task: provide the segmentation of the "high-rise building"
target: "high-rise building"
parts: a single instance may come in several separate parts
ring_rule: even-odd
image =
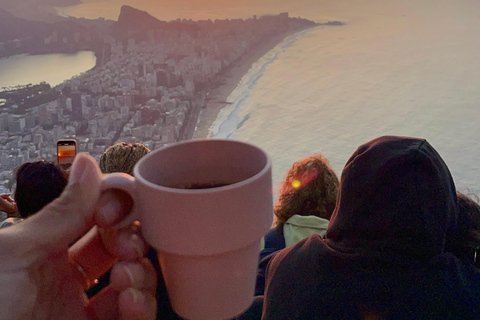
[[[156,72],[157,80],[157,84],[160,86],[170,87],[170,81],[168,73],[164,70],[160,70]]]
[[[81,120],[83,119],[82,110],[82,103],[81,94],[77,92],[76,93],[72,93],[71,97],[72,103],[72,120]]]
[[[64,94],[60,94],[57,100],[58,101],[58,105],[60,109],[66,109],[67,107],[67,98]]]
[[[21,124],[19,120],[14,120],[9,122],[9,132],[12,133],[20,133],[22,129]]]
[[[2,113],[4,114],[0,114],[0,132],[4,131],[8,129],[8,114],[6,113]]]
[[[147,65],[143,64],[143,63],[138,65],[138,72],[140,77],[145,77],[147,72],[146,67],[146,66]]]
[[[28,112],[25,117],[26,123],[26,127],[29,129],[31,129],[35,127],[35,116],[32,112]]]

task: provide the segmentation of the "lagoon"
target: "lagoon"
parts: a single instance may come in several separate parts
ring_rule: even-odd
[[[96,62],[96,57],[93,51],[80,51],[73,54],[48,54],[34,55],[22,54],[0,59],[0,90],[5,87],[10,87],[20,85],[33,84],[37,84],[43,81],[47,82],[53,87],[64,81],[93,68]]]

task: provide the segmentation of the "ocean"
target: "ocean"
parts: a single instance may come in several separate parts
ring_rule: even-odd
[[[241,17],[286,11],[292,16],[299,16],[320,22],[331,20],[345,21],[346,25],[337,27],[318,27],[290,36],[254,64],[227,100],[233,103],[221,112],[210,130],[210,136],[243,140],[263,147],[272,156],[275,192],[279,189],[280,184],[292,163],[314,153],[320,153],[327,157],[339,175],[348,158],[360,144],[382,135],[404,135],[426,138],[438,151],[449,166],[459,191],[480,193],[480,148],[478,144],[480,117],[480,9],[480,2],[471,0],[370,0],[352,1],[308,0],[290,1],[286,0],[230,1],[211,0],[209,6],[201,6],[199,1],[190,2],[186,1],[101,1],[93,0],[79,6],[63,9],[64,14],[92,17],[93,12],[98,16],[116,19],[122,2],[150,12],[161,19],[170,20],[177,18],[207,19]]]

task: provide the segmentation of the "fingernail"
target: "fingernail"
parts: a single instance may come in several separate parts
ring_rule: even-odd
[[[140,237],[136,234],[132,234],[130,240],[131,238],[131,242],[134,247],[134,248],[138,255],[138,258],[142,258],[144,254],[144,248],[142,244],[143,242]]]
[[[73,184],[79,182],[83,183],[88,181],[93,182],[93,180],[100,180],[101,174],[100,170],[97,164],[94,159],[85,153],[79,153],[75,158],[70,171],[69,178],[69,184]]]
[[[107,224],[111,225],[114,221],[115,222],[121,209],[120,204],[115,201],[107,201],[99,207],[99,213]]]
[[[78,200],[83,202],[84,206],[83,210],[89,214],[97,203],[97,200],[100,194],[101,176],[102,176],[98,165],[93,158],[85,153],[81,153],[76,156],[70,172],[68,186],[69,187],[78,185],[82,189],[82,193]]]
[[[88,165],[86,160],[83,154],[79,153],[75,158],[73,164],[72,164],[69,176],[69,185],[74,184],[80,181],[81,180],[86,168]]]
[[[126,266],[124,266],[122,267],[125,272],[129,278],[130,282],[130,286],[134,286],[134,279],[132,271]]]
[[[130,295],[131,293],[132,298],[134,302],[134,303],[138,303],[142,301],[143,301],[144,298],[142,293],[137,290],[132,288],[129,288],[124,291],[129,292]]]

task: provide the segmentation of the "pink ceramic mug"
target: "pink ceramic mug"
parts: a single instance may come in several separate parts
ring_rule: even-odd
[[[140,219],[142,233],[147,242],[156,249],[172,306],[179,315],[188,319],[224,319],[234,317],[248,308],[253,300],[259,253],[260,240],[272,225],[273,207],[270,157],[261,149],[248,143],[231,140],[201,139],[182,142],[153,151],[138,162],[134,169],[134,178],[123,174],[109,174],[104,176],[103,189],[118,188],[127,191],[134,199],[134,208],[129,220]]]

